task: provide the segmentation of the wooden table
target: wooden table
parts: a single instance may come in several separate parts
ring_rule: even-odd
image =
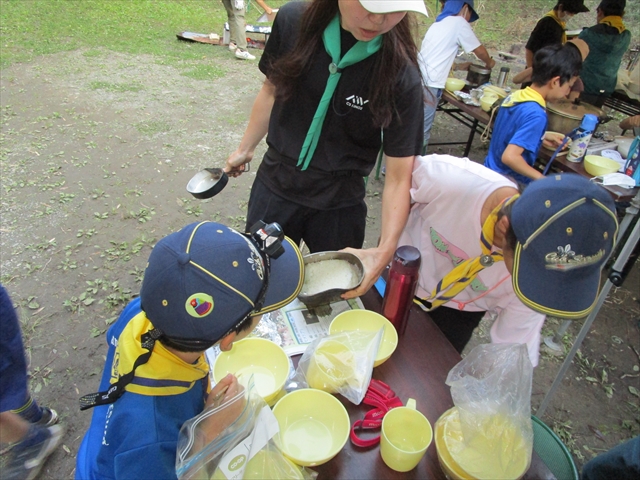
[[[373,370],[373,377],[386,382],[406,405],[408,398],[416,399],[417,409],[425,415],[433,427],[440,415],[453,406],[449,387],[445,383],[449,370],[461,360],[460,356],[427,314],[414,304],[411,311],[406,331],[399,339],[398,347],[389,360]],[[312,468],[319,473],[318,479],[446,479],[440,467],[434,441],[429,447],[425,455],[416,468],[409,472],[403,473],[397,472],[386,466],[379,453],[379,447],[363,448],[355,447],[349,439],[337,456],[325,464]],[[524,477],[530,479],[551,478],[549,470],[533,451],[532,466]],[[373,407],[353,404],[340,395],[337,396],[349,413],[351,424],[362,418],[367,411]],[[377,291],[373,288],[361,298],[366,309],[380,311],[382,300]],[[298,356],[294,361],[297,365]]]
[[[491,120],[490,115],[479,107],[466,104],[448,91],[444,90],[439,104],[437,110],[445,113],[458,121],[469,129],[469,135],[466,141],[448,142],[430,142],[429,146],[444,145],[465,145],[464,157],[468,156],[474,137],[476,132],[482,134]]]
[[[578,174],[589,179],[594,177],[584,170],[584,162],[572,162],[568,161],[565,154],[555,158],[550,171],[558,171]],[[636,195],[640,191],[640,187],[629,189],[617,186],[603,186],[611,195],[616,202],[630,202]],[[543,147],[541,147],[538,153],[538,161],[536,165],[541,171],[545,168],[553,152]]]

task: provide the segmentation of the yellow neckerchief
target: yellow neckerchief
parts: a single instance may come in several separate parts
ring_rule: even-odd
[[[525,87],[527,88],[521,90],[517,90],[513,92],[505,99],[501,105],[501,107],[511,107],[517,104],[530,101],[538,103],[541,107],[546,109],[546,103],[542,95],[530,87]]]
[[[148,362],[138,367],[132,382],[127,385],[124,390],[144,395],[157,396],[174,395],[186,392],[192,388],[195,383],[208,375],[209,368],[203,354],[195,364],[188,364],[166,349],[160,342],[156,341],[151,355]],[[111,374],[111,384],[115,383],[119,376],[131,372],[136,359],[147,351],[141,347],[141,336],[153,328],[145,313],[141,312],[132,319],[124,329],[120,335],[114,356]]]
[[[612,27],[617,29],[620,35],[626,28],[622,20],[622,17],[618,16],[608,16],[601,19],[599,23],[605,24]]]
[[[510,204],[518,198],[520,194],[516,194],[499,203],[488,216],[483,225],[480,240],[480,245],[482,254],[477,257],[468,259],[458,265],[452,270],[438,283],[428,299],[424,299],[432,304],[430,311],[448,302],[466,288],[475,278],[481,271],[499,261],[503,260],[503,255],[502,251],[492,251],[495,226],[498,220],[498,214],[503,206]]]
[[[552,10],[547,13],[542,17],[550,17],[554,19],[562,28],[563,31],[561,40],[562,44],[566,43],[567,39],[566,32],[566,22],[561,20],[557,15],[556,11],[552,9]]]

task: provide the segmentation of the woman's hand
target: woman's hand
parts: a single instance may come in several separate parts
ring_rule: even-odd
[[[362,262],[364,269],[364,278],[360,285],[356,288],[346,292],[340,296],[344,299],[349,299],[358,297],[365,294],[373,285],[377,280],[383,271],[390,262],[394,252],[389,253],[379,248],[359,249],[347,248],[342,251],[356,255]]]
[[[249,163],[253,157],[253,153],[244,153],[236,149],[226,160],[226,164],[223,169],[229,176],[234,177],[238,177],[243,173],[249,171]]]

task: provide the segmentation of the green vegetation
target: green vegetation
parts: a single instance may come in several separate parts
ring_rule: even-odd
[[[159,56],[168,64],[202,59],[202,48],[184,48],[191,45],[176,40],[176,34],[182,31],[189,31],[205,33],[216,32],[222,36],[222,27],[226,19],[226,11],[219,0],[66,0],[2,0],[0,11],[0,34],[2,38],[0,68],[4,68],[16,62],[26,62],[40,55],[83,48],[87,48],[86,56],[97,57],[104,54],[103,49],[132,54],[147,54]],[[215,70],[210,71],[197,69],[188,76],[210,78]],[[261,13],[252,4],[247,15],[247,21],[254,21]],[[286,2],[279,0],[273,0],[268,3],[274,8]]]

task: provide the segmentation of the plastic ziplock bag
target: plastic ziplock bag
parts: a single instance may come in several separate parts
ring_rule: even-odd
[[[299,362],[296,372],[296,380],[303,386],[320,389],[330,393],[339,393],[356,405],[361,403],[365,395],[372,377],[373,366],[384,330],[377,331],[347,331],[334,334],[314,340],[306,349]]]
[[[279,430],[277,421],[270,409],[258,393],[252,376],[246,388],[232,398],[218,406],[211,406],[197,416],[184,423],[179,434],[176,462],[176,474],[179,479],[209,480],[242,479],[291,479],[310,480],[316,477],[315,473],[294,464],[285,457],[275,444],[273,437]]]
[[[448,438],[449,453],[465,470],[478,478],[516,478],[522,475],[529,467],[533,445],[530,402],[533,371],[526,346],[522,344],[485,344],[476,347],[449,372],[446,382],[451,388],[452,399],[458,410],[460,436],[454,441]]]

